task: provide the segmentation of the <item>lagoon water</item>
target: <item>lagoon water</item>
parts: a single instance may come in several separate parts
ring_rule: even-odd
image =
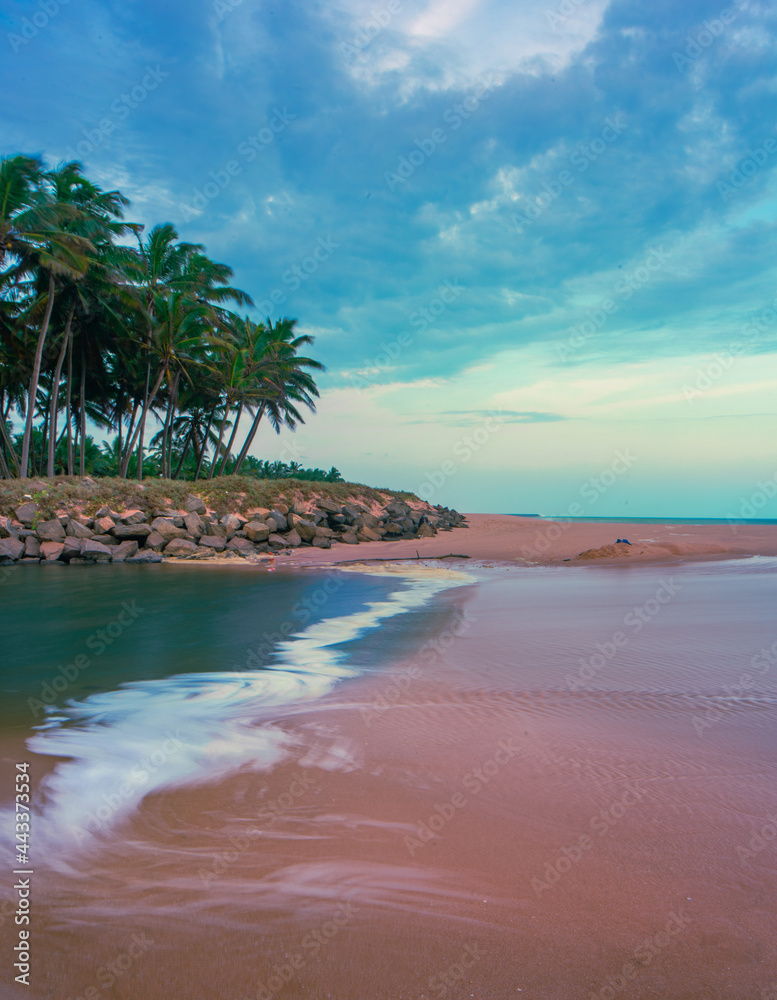
[[[18,567],[2,585],[3,807],[16,760],[30,760],[34,799],[32,848],[36,942],[31,989],[10,987],[7,996],[82,998],[382,998],[755,997],[777,984],[777,560],[759,558],[715,563],[532,569],[471,565],[269,573],[244,566]],[[10,831],[4,810],[2,856],[8,870]],[[2,889],[2,920],[9,925],[9,884]]]

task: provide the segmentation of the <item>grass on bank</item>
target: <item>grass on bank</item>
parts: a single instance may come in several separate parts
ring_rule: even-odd
[[[85,482],[79,477],[58,476],[52,479],[22,479],[0,480],[0,515],[10,517],[21,503],[30,497],[38,504],[41,520],[52,518],[58,511],[79,512],[91,516],[104,505],[119,512],[127,509],[182,508],[190,495],[200,497],[221,516],[229,512],[238,512],[253,507],[272,507],[276,504],[325,497],[342,504],[352,500],[367,505],[377,502],[383,505],[393,499],[418,501],[416,495],[409,492],[375,488],[359,484],[344,482],[333,483],[291,479],[271,480],[240,476],[230,476],[194,482],[156,478],[139,482],[117,478],[95,478]]]

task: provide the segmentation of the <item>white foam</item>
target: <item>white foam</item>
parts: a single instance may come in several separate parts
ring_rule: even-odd
[[[51,712],[37,733],[27,741],[30,751],[65,758],[41,784],[34,818],[36,847],[53,859],[79,847],[94,846],[94,840],[135,809],[146,795],[163,788],[208,781],[241,767],[267,771],[291,755],[298,741],[272,723],[273,707],[322,697],[341,679],[358,674],[359,668],[345,663],[345,652],[336,648],[379,626],[386,619],[424,604],[440,591],[472,581],[464,574],[416,569],[392,569],[407,587],[352,614],[319,621],[279,644],[275,662],[269,669],[185,674],[162,679],[128,682],[113,691],[96,694]],[[347,768],[349,763],[341,754],[319,755],[317,766]],[[385,574],[385,569],[358,568],[361,572]],[[3,827],[10,822],[10,812],[2,817]]]

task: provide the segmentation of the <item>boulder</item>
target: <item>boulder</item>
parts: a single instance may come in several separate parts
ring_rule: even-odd
[[[198,539],[206,533],[206,526],[199,514],[196,512],[191,512],[184,516],[184,525],[187,532],[194,537]]]
[[[15,512],[16,519],[28,527],[32,525],[39,510],[37,503],[29,501],[21,504]]]
[[[312,545],[323,549],[327,549],[331,548],[331,539],[327,537],[317,535],[312,541]]]
[[[276,508],[272,510],[266,519],[267,523],[273,531],[280,532],[284,532],[288,530],[289,526],[287,520],[286,515]]]
[[[313,522],[305,520],[299,517],[295,517],[293,528],[299,535],[303,541],[310,542],[315,538],[317,531],[317,527]]]
[[[322,538],[332,539],[336,533],[330,528],[322,524],[316,527],[316,538]]]
[[[112,563],[124,562],[136,555],[138,551],[138,540],[127,540],[122,542],[112,550]]]
[[[110,562],[112,551],[111,547],[93,539],[88,539],[83,542],[82,557],[91,561],[100,562]]]
[[[328,498],[320,498],[317,502],[317,507],[321,510],[327,512],[325,513],[337,514],[341,513],[341,507],[332,500]]]
[[[144,549],[133,556],[129,557],[124,561],[127,563],[138,564],[155,563],[162,562],[162,556],[155,552]]]
[[[216,522],[206,520],[204,523],[206,528],[206,532],[208,536],[227,538],[227,529],[222,525]]]
[[[64,543],[62,542],[45,541],[40,544],[40,556],[47,561],[56,561],[62,555],[64,548]]]
[[[161,535],[167,543],[175,539],[184,539],[188,532],[182,527],[175,526],[173,518],[156,517],[151,524],[151,530]]]
[[[40,557],[40,543],[35,536],[25,539],[24,546],[24,557]]]
[[[188,558],[199,560],[213,558],[216,554],[215,550],[211,547],[205,546],[199,546],[193,554]]]
[[[70,519],[70,515],[65,512],[57,512],[56,518],[64,529],[68,524]]]
[[[227,530],[229,538],[233,537],[234,533],[242,529],[247,522],[247,519],[241,515],[233,513],[231,514],[227,514],[222,517],[220,522]]]
[[[395,522],[389,521],[384,526],[384,537],[391,539],[396,538],[402,535],[404,531],[402,525]]]
[[[247,509],[246,513],[250,520],[262,520],[268,516],[271,513],[269,509],[261,507]]]
[[[227,543],[227,550],[235,552],[244,557],[253,555],[255,550],[253,544],[246,538],[235,537]]]
[[[194,542],[178,537],[174,537],[168,542],[163,551],[166,557],[186,557],[194,554],[197,550],[197,546]]]
[[[58,519],[54,519],[41,522],[37,525],[36,532],[37,539],[42,542],[49,541],[62,542],[65,537],[65,531]]]
[[[92,530],[84,524],[72,518],[68,522],[66,529],[68,535],[76,538],[85,539],[92,537]]]
[[[255,521],[250,521],[245,526],[244,530],[247,538],[252,542],[266,542],[270,534],[270,527],[265,522]]]
[[[9,561],[15,561],[21,558],[26,544],[17,538],[9,537],[0,540],[0,562]]]
[[[290,508],[285,504],[281,502],[277,502],[274,509],[280,513],[285,516],[289,513]]]
[[[225,538],[217,536],[208,536],[206,535],[201,537],[199,543],[201,547],[205,547],[217,551],[223,551],[225,548],[227,543]]]
[[[167,540],[158,532],[153,529],[151,533],[147,538],[145,544],[145,548],[157,552],[161,551],[167,543]]]
[[[93,535],[92,538],[107,546],[114,547],[120,544],[120,541],[111,534],[106,534],[102,535]]]
[[[195,496],[191,496],[186,499],[185,505],[188,512],[200,515],[207,513],[207,507],[205,503],[201,498]]]
[[[11,538],[18,538],[17,530],[13,526],[10,520],[5,517],[0,517],[0,539]]]
[[[338,541],[348,544],[359,544],[359,540],[356,533],[352,531],[347,531],[338,535]]]
[[[65,561],[69,561],[73,558],[80,557],[84,544],[84,540],[73,536],[68,535],[64,540],[63,545],[63,550],[60,557]]]
[[[285,534],[284,539],[286,546],[297,547],[302,544],[302,539],[299,533],[295,530],[292,530]]]
[[[436,534],[436,530],[429,524],[424,521],[419,524],[416,533],[418,537],[432,537]]]
[[[132,524],[139,524],[147,521],[147,515],[143,511],[136,509],[132,509],[122,513],[119,518],[123,524],[131,525]]]
[[[357,539],[361,542],[370,542],[381,541],[382,535],[368,527],[362,527],[357,533]]]
[[[271,533],[268,538],[267,541],[272,548],[282,548],[286,546],[286,542],[284,538],[280,535],[276,533]]]
[[[152,529],[149,525],[142,523],[117,524],[111,531],[111,534],[120,542],[131,540],[142,541],[152,534]]]
[[[99,517],[95,517],[93,528],[93,534],[98,535],[107,534],[114,528],[116,523],[113,519],[106,515],[103,515]]]

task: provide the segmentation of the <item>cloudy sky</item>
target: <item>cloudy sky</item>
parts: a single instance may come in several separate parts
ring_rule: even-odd
[[[170,219],[186,240],[205,243],[211,256],[230,264],[258,305],[253,318],[294,316],[327,366],[318,412],[296,436],[259,434],[256,454],[340,469],[348,479],[412,490],[463,510],[564,513],[577,504],[587,515],[777,516],[777,501],[761,502],[775,482],[777,307],[777,74],[777,7],[762,0],[742,0],[725,9],[719,0],[512,0],[336,0],[298,3],[255,0],[5,0],[2,11],[2,153],[40,153],[49,163],[78,158],[96,181],[131,197],[130,218],[150,225]]]

